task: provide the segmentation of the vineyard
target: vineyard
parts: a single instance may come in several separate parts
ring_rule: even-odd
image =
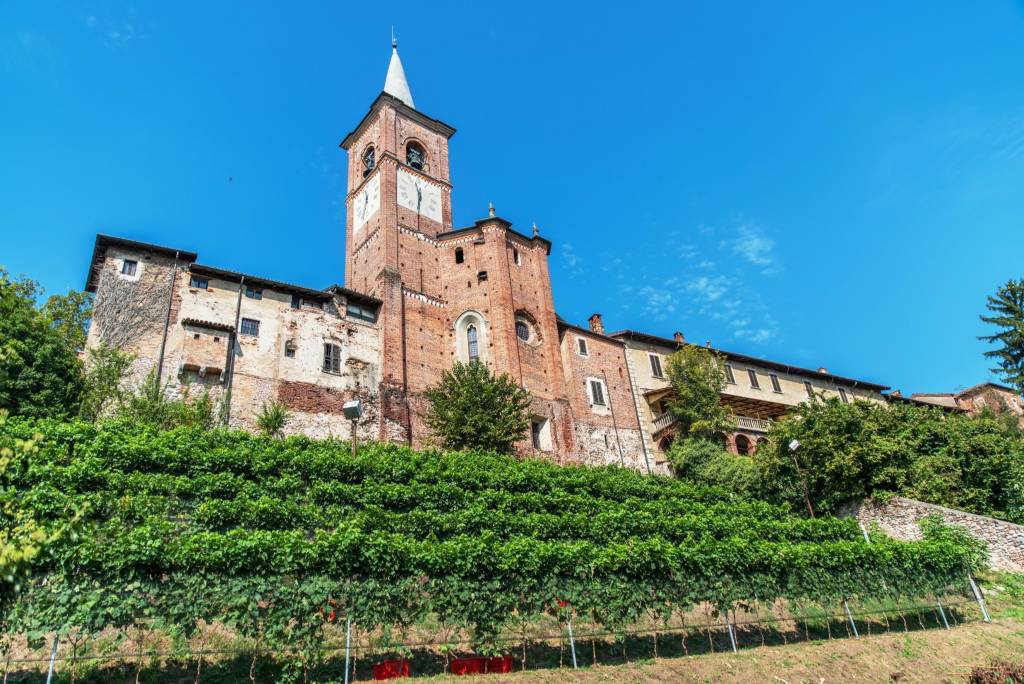
[[[505,636],[533,620],[582,620],[615,634],[636,625],[661,625],[702,605],[716,617],[742,604],[839,606],[845,601],[921,602],[961,587],[977,562],[976,551],[945,535],[905,544],[874,535],[869,544],[853,520],[795,518],[784,507],[734,500],[726,492],[615,468],[564,467],[480,453],[419,452],[393,445],[366,444],[353,459],[348,443],[292,437],[282,441],[236,431],[183,429],[161,432],[125,423],[93,424],[10,419],[0,430],[0,447],[42,433],[38,451],[7,468],[4,496],[43,521],[77,516],[76,533],[61,538],[5,610],[6,632],[39,638],[53,632],[75,645],[112,630],[130,641],[154,632],[184,643],[218,623],[280,659],[285,674],[301,680],[323,659],[325,645],[336,648],[337,625],[351,621],[363,634],[392,635],[396,644],[425,625],[452,641],[462,634],[476,652],[494,655],[510,650]]]

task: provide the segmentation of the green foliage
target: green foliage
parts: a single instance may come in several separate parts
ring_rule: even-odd
[[[162,430],[178,427],[198,427],[210,430],[216,423],[220,412],[206,388],[196,397],[192,398],[192,387],[187,384],[182,388],[181,398],[172,399],[168,395],[167,384],[162,385],[158,382],[155,369],[152,369],[136,391],[127,395],[121,402],[116,412],[117,417]]]
[[[501,453],[512,453],[514,444],[523,438],[529,428],[530,414],[530,394],[505,373],[496,377],[485,364],[475,362],[468,364],[456,363],[452,370],[444,372],[438,383],[425,392],[429,406],[424,418],[440,445],[448,449],[463,450],[479,449]]]
[[[992,370],[1020,392],[1024,392],[1024,280],[1011,280],[996,290],[995,294],[987,297],[986,308],[991,315],[980,315],[982,321],[998,328],[998,332],[978,338],[992,344],[999,344],[998,348],[986,351],[984,356],[996,360],[997,366]]]
[[[972,558],[971,564],[977,567],[987,566],[988,561],[988,547],[986,542],[975,537],[963,526],[947,524],[940,514],[934,513],[919,519],[918,524],[924,538],[932,541],[948,542],[969,550]]]
[[[12,279],[4,269],[0,267],[0,407],[9,410],[12,414],[38,417],[69,414],[75,412],[81,384],[81,370],[73,340],[77,339],[72,333],[75,324],[70,319],[52,320],[35,306],[35,299],[42,292],[36,283],[27,279]],[[52,307],[54,312],[65,308],[56,304]]]
[[[675,441],[666,455],[676,476],[705,486],[718,487],[744,498],[757,498],[760,494],[760,472],[752,458],[745,456],[737,456],[726,451],[718,440],[694,438]]]
[[[719,433],[732,431],[735,426],[731,412],[720,400],[721,392],[726,383],[724,360],[719,353],[713,350],[693,345],[686,345],[669,357],[666,365],[669,380],[675,395],[669,407],[678,420],[680,433],[685,438],[690,437],[713,438]]]
[[[82,537],[58,542],[14,607],[15,628],[38,637],[50,631],[95,634],[101,627],[159,629],[178,634],[191,634],[199,621],[223,621],[264,648],[286,648],[300,670],[312,662],[323,635],[325,607],[351,619],[365,632],[401,631],[431,615],[446,625],[470,629],[480,649],[496,650],[498,633],[516,620],[554,610],[558,600],[615,631],[655,611],[687,610],[708,600],[721,609],[741,599],[833,600],[858,596],[919,597],[960,584],[975,560],[968,547],[946,538],[903,543],[880,538],[867,545],[853,520],[791,518],[785,508],[758,501],[734,501],[720,491],[669,478],[642,476],[626,469],[567,467],[479,452],[417,452],[391,444],[367,444],[353,459],[345,442],[292,437],[280,441],[236,431],[188,428],[160,431],[134,421],[91,423],[20,420],[0,426],[4,440],[46,433],[32,459],[11,475],[22,506],[44,522],[81,503],[89,503]]]
[[[87,349],[85,371],[78,415],[86,420],[94,422],[115,412],[121,407],[128,395],[123,386],[124,379],[133,361],[133,356],[104,344]]]
[[[50,326],[60,335],[70,349],[77,352],[85,348],[88,326],[92,314],[93,294],[80,291],[70,290],[65,295],[51,295],[40,309]]]
[[[265,436],[278,438],[283,437],[283,431],[291,417],[286,405],[275,399],[264,403],[257,417],[257,424],[260,430]]]
[[[973,418],[946,413],[937,408],[905,404],[881,405],[862,401],[846,404],[834,398],[803,403],[792,415],[774,424],[768,441],[761,444],[754,458],[760,468],[765,491],[775,500],[791,502],[795,509],[803,508],[803,477],[816,512],[833,513],[846,500],[890,492],[933,503],[1024,523],[1024,442],[1018,429],[1003,418],[990,415]],[[787,446],[794,438],[801,443],[796,455],[799,471]]]

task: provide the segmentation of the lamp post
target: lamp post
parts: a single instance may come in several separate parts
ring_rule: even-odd
[[[802,484],[805,502],[811,518],[815,517],[814,511],[810,500],[808,486],[806,480],[800,470],[796,453],[800,446],[799,440],[793,438],[788,445],[797,475],[799,476]]]
[[[357,455],[357,426],[358,420],[363,416],[363,411],[360,400],[357,399],[346,402],[343,406],[343,414],[345,418],[351,421],[351,425],[352,431],[351,436],[352,454],[353,460]]]

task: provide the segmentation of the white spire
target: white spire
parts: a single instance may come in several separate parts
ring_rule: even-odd
[[[392,36],[392,46],[393,50],[387,73],[384,87],[384,91],[400,100],[409,106],[415,108],[414,102],[411,93],[397,49],[397,40]]]

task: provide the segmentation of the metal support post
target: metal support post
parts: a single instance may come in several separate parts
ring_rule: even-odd
[[[843,604],[855,638],[859,639],[859,633],[847,601],[844,597]]]
[[[576,652],[574,640],[574,636],[571,621],[571,617],[567,622],[571,651],[573,666],[574,669],[578,669]]]
[[[732,624],[726,611],[725,620],[727,627],[733,653],[737,652],[737,647]]]
[[[53,641],[49,663],[48,672],[46,682],[46,684],[51,684],[54,672],[56,658],[59,640],[58,636],[55,634]]]
[[[350,656],[351,634],[351,616],[347,617],[345,649],[345,667],[344,684],[349,684],[350,670]]]
[[[989,622],[991,621],[980,589],[976,583],[972,575],[968,576],[972,590],[981,610],[985,622]]]
[[[950,628],[942,605],[938,600],[936,604],[939,611],[941,618],[946,629],[949,630]]]

